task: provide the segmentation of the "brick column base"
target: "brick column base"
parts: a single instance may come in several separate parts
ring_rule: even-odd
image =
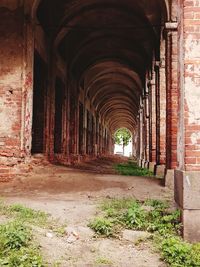
[[[183,234],[184,239],[190,242],[200,242],[200,200],[200,171],[185,171],[175,170],[175,184],[174,182],[175,190],[175,200],[182,212]]]

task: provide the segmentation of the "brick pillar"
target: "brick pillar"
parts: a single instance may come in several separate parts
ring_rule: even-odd
[[[165,145],[166,137],[166,83],[165,62],[165,41],[161,39],[160,54],[160,61],[159,61],[155,63],[156,83],[156,167],[155,171],[157,176],[162,177],[164,177],[165,173],[166,153]]]
[[[99,118],[97,115],[96,120],[96,151],[98,157],[99,154]]]
[[[0,182],[12,177],[17,172],[17,168],[18,163],[23,161],[25,157],[30,155],[31,146],[32,94],[32,88],[33,84],[32,80],[32,52],[31,54],[33,43],[32,32],[31,25],[25,22],[23,13],[24,7],[17,2],[10,5],[8,0],[0,4],[0,56],[1,60],[0,69],[0,139]],[[27,61],[27,65],[23,63]]]
[[[134,155],[138,160],[139,162],[140,158],[140,114],[139,116],[140,111],[138,111],[137,120],[137,126],[135,132],[134,140],[135,150],[135,155]]]
[[[76,160],[78,149],[78,107],[79,109],[78,97],[77,86],[76,81],[75,81],[72,79],[70,79],[69,87],[70,93],[70,130],[69,128],[70,136],[70,143],[69,141],[70,147],[70,152],[71,156],[70,157],[72,161]]]
[[[149,147],[150,152],[149,159],[150,157],[149,168],[152,172],[153,171],[156,163],[156,96],[155,77],[155,72],[153,71],[152,70],[151,79],[149,83],[149,109],[150,123],[149,128],[150,126],[149,135],[150,149]]]
[[[79,138],[78,133],[79,133],[78,129],[79,125],[78,108],[79,108],[78,103],[78,94],[76,94],[75,109],[75,119],[74,117],[75,123],[74,139],[74,144],[73,153],[76,155],[78,155],[78,142]]]
[[[56,65],[55,63],[56,59],[55,54],[55,50],[51,45],[50,52],[50,57],[49,76],[49,83],[47,104],[48,108],[47,109],[47,118],[48,122],[47,129],[47,137],[46,149],[48,153],[49,159],[50,161],[54,161],[54,137],[55,109],[55,90],[56,74],[55,76],[56,70]]]
[[[183,229],[183,234],[184,238],[190,241],[196,242],[200,241],[200,169],[200,89],[200,40],[199,36],[200,26],[200,19],[199,15],[200,5],[200,1],[192,0],[188,1],[184,0],[180,0],[178,9],[179,13],[179,27],[178,31],[179,45],[179,63],[178,67],[179,97],[179,109],[178,142],[178,167],[175,173],[175,199],[182,211]]]
[[[99,120],[99,125],[98,138],[98,155],[101,155],[101,124]]]
[[[144,98],[145,107],[145,116],[146,132],[146,157],[145,155],[146,159],[146,162],[145,167],[148,167],[149,166],[150,156],[149,158],[150,154],[150,146],[149,139],[150,135],[149,130],[150,130],[149,123],[150,125],[149,118],[149,94],[148,85],[146,88],[145,99]]]
[[[142,99],[140,99],[140,103],[139,118],[139,141],[140,139],[139,146],[139,166],[142,166],[144,154],[143,148],[144,144],[143,133],[143,114]]]
[[[164,40],[162,40],[161,43],[161,49],[160,54],[161,52],[160,59],[160,164],[162,165],[166,165],[166,74],[165,67],[166,69],[165,62],[165,50],[166,44]]]
[[[178,115],[178,88],[177,79],[178,69],[177,40],[178,42],[177,35],[177,23],[170,23],[166,25],[166,91],[166,108],[167,113],[166,116],[166,168],[165,185],[171,188],[174,188],[174,170],[177,165],[177,137]]]
[[[93,116],[93,148],[92,152],[93,156],[97,156],[96,140],[96,119],[94,115]]]

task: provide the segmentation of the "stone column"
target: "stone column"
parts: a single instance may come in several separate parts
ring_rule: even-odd
[[[179,99],[178,134],[178,167],[175,173],[175,199],[182,211],[183,231],[183,235],[185,239],[194,242],[200,242],[200,157],[200,78],[200,40],[199,36],[200,26],[200,16],[199,18],[200,1],[192,0],[188,1],[184,0],[179,0],[178,13],[179,11],[178,44],[179,44],[178,51],[179,60],[178,71]]]

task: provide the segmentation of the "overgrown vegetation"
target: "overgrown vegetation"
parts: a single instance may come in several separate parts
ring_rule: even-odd
[[[97,235],[101,235],[109,237],[114,237],[119,235],[121,230],[125,228],[127,229],[142,230],[152,233],[152,239],[160,251],[163,259],[172,267],[179,267],[183,266],[185,267],[200,266],[200,244],[193,245],[183,241],[179,236],[181,227],[180,220],[180,214],[179,210],[170,211],[168,203],[157,200],[148,200],[144,202],[138,201],[134,199],[115,199],[111,200],[107,200],[102,203],[100,207],[101,211],[101,216],[92,221],[89,225],[96,233]]]
[[[126,162],[128,163],[121,163],[114,166],[116,170],[117,170],[119,174],[123,175],[132,176],[154,176],[153,172],[149,171],[148,169],[139,167],[136,162],[130,161]]]

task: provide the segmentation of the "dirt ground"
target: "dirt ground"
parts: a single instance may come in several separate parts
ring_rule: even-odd
[[[127,267],[162,267],[166,265],[160,261],[159,256],[152,248],[149,243],[144,243],[138,247],[131,242],[123,239],[99,239],[93,238],[93,233],[87,226],[89,221],[96,216],[99,202],[103,199],[108,198],[114,198],[133,197],[140,200],[144,200],[149,198],[171,200],[173,199],[171,191],[161,185],[161,180],[153,178],[143,177],[134,177],[117,175],[113,169],[113,164],[122,160],[118,158],[104,158],[79,165],[72,168],[47,164],[45,166],[36,164],[34,165],[30,174],[18,177],[11,182],[0,184],[0,195],[8,204],[15,203],[19,203],[31,208],[42,210],[51,214],[53,218],[59,219],[60,223],[67,223],[67,227],[74,230],[79,235],[79,239],[70,243],[66,237],[57,237],[54,235],[49,237],[45,230],[35,230],[38,242],[40,243],[42,251],[50,266],[72,267],[81,266],[104,266]],[[106,259],[107,265],[100,264]]]

